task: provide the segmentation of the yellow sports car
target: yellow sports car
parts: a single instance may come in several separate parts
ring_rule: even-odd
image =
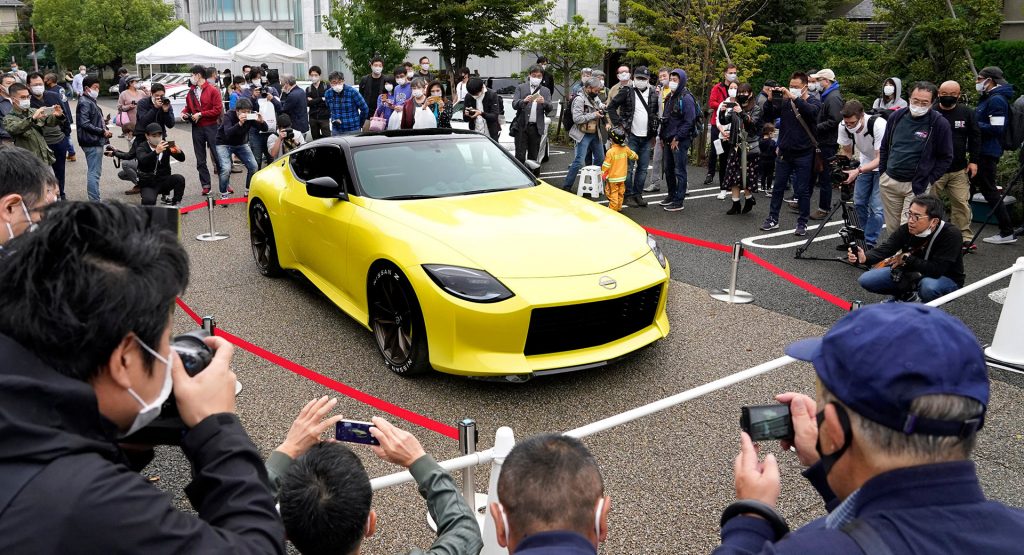
[[[601,366],[666,336],[670,329],[665,309],[670,266],[652,236],[627,218],[600,205],[537,181],[528,170],[491,139],[472,132],[432,129],[318,139],[294,151],[253,176],[248,206],[252,251],[260,273],[275,277],[287,269],[300,272],[347,314],[371,330],[388,369],[408,376],[429,369],[464,375],[522,381],[531,377]]]

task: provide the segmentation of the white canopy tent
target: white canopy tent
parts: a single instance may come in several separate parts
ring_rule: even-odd
[[[202,64],[206,65],[225,64],[232,62],[232,54],[206,41],[183,26],[179,26],[171,33],[153,45],[136,54],[136,65],[150,64]]]
[[[261,26],[257,26],[248,36],[228,51],[236,62],[253,63],[307,63],[309,59],[308,52],[290,45],[275,36]]]

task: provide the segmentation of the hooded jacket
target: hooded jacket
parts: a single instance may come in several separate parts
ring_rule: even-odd
[[[900,78],[896,77],[890,77],[887,81],[892,79],[895,89],[892,101],[886,101],[884,97],[884,90],[882,96],[876,98],[872,106],[872,110],[891,110],[908,107],[907,101],[902,98],[902,82]]]
[[[1002,141],[1004,134],[1005,125],[1011,117],[1010,108],[1014,91],[1012,85],[1005,83],[997,86],[982,95],[975,112],[977,124],[981,131],[981,148],[980,152],[981,156],[999,157],[1003,154]]]
[[[181,448],[192,464],[193,478],[185,493],[202,518],[174,509],[171,495],[161,491],[130,469],[116,443],[116,426],[100,414],[95,394],[90,384],[58,373],[7,336],[0,334],[0,552],[6,553],[244,553],[284,553],[284,529],[267,485],[267,475],[257,450],[233,414],[210,415],[184,435]]]
[[[927,188],[945,174],[953,159],[953,151],[952,134],[948,121],[933,108],[923,117],[929,119],[929,128],[928,135],[912,181],[912,189],[915,195],[923,194]],[[902,109],[894,112],[888,119],[880,150],[880,163],[878,169],[880,174],[886,172],[892,137],[898,125],[905,117],[909,117],[909,109]]]
[[[816,138],[821,148],[835,149],[838,141],[838,127],[843,118],[841,113],[844,102],[840,89],[840,84],[836,82],[820,94],[821,107],[818,112],[816,130]]]
[[[685,71],[681,69],[675,69],[670,73],[679,76],[679,86],[665,101],[663,116],[664,122],[660,135],[663,141],[677,140],[681,143],[687,143],[691,141],[699,109],[693,96],[686,87],[687,81],[687,76]]]

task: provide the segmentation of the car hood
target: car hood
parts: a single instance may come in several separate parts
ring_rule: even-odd
[[[386,217],[432,237],[461,254],[498,278],[541,278],[596,274],[623,266],[649,253],[645,230],[632,221],[600,204],[564,192],[546,184],[523,189],[435,199],[398,201],[375,200],[369,208]],[[423,263],[450,263],[444,260],[424,260]]]

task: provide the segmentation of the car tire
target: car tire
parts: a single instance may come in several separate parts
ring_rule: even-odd
[[[379,265],[371,274],[368,285],[369,314],[370,326],[380,353],[390,371],[400,376],[409,377],[421,374],[430,369],[426,332],[421,310],[414,292],[405,275],[392,264]]]
[[[278,277],[284,274],[279,262],[274,234],[268,210],[260,200],[252,200],[250,210],[250,241],[255,262],[260,273],[268,277]]]

